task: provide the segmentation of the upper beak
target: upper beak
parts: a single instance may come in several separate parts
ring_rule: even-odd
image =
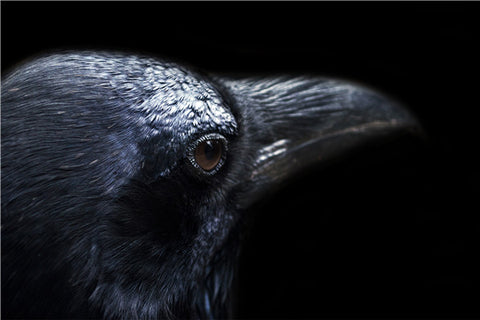
[[[242,124],[241,133],[246,136],[249,144],[254,146],[255,151],[251,156],[253,160],[251,167],[245,173],[245,182],[248,191],[241,206],[246,207],[283,181],[307,167],[322,164],[338,157],[352,149],[376,138],[386,137],[410,131],[419,131],[420,127],[416,119],[407,109],[386,96],[359,85],[346,82],[312,77],[274,77],[268,78],[228,79],[219,77],[220,82],[228,89],[240,115]]]

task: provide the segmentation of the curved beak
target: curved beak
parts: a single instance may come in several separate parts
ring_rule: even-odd
[[[359,146],[374,139],[383,138],[411,131],[419,131],[420,127],[416,119],[407,109],[386,96],[359,85],[341,81],[310,77],[284,77],[236,79],[218,78],[231,94],[245,125],[242,134],[246,135],[250,144],[255,146],[252,167],[245,174],[245,181],[248,191],[241,206],[246,207],[273,189],[288,178],[308,167],[324,164]]]

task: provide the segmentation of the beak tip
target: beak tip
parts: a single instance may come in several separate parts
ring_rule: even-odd
[[[383,127],[387,133],[394,132],[404,132],[417,136],[424,136],[424,130],[416,115],[403,104],[388,96],[371,89],[360,86],[357,86],[355,93],[352,99],[357,106],[358,110],[362,115],[358,117],[363,118],[364,123],[383,123]]]

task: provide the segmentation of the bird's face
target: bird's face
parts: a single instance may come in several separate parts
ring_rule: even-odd
[[[5,79],[2,88],[2,224],[2,254],[11,273],[2,277],[2,289],[14,293],[6,304],[10,315],[49,315],[58,308],[58,315],[102,315],[107,318],[196,317],[224,317],[228,315],[231,286],[242,233],[245,213],[250,205],[293,175],[309,166],[327,161],[375,136],[384,136],[415,126],[415,121],[402,107],[369,90],[353,84],[314,77],[254,77],[239,79],[216,75],[202,76],[177,65],[144,58],[112,54],[80,53],[56,55],[36,60],[20,68]],[[49,307],[53,298],[64,299],[62,307]],[[32,243],[21,242],[20,236],[36,237]],[[31,309],[23,313],[26,299]],[[52,278],[56,281],[54,286],[47,287]],[[38,289],[28,291],[29,285]]]

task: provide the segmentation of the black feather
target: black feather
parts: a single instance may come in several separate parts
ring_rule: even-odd
[[[2,85],[2,310],[4,316],[37,317],[95,317],[118,318],[195,317],[205,313],[203,301],[207,290],[211,290],[212,308],[225,302],[229,285],[232,275],[231,262],[226,269],[217,267],[214,258],[221,249],[236,252],[235,239],[226,244],[228,232],[237,219],[234,210],[226,211],[228,184],[202,180],[189,171],[184,157],[187,146],[202,134],[218,131],[233,140],[237,130],[237,124],[228,106],[215,88],[203,79],[171,63],[117,54],[84,52],[60,54],[37,59],[25,65],[4,79]],[[223,254],[221,259],[235,259],[236,254]],[[212,285],[205,283],[205,279],[211,279]]]

